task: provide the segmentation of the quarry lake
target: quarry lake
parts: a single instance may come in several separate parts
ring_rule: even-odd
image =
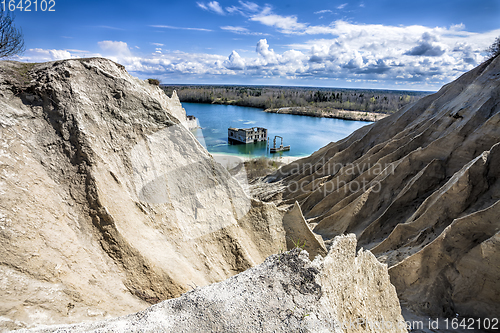
[[[337,141],[349,135],[357,129],[372,122],[356,121],[285,114],[267,113],[261,109],[228,105],[188,103],[182,103],[188,115],[194,115],[198,120],[201,128],[194,131],[195,136],[207,149],[211,153],[218,153],[250,156],[254,157],[279,155],[286,156],[306,156],[333,141]],[[229,127],[243,128],[258,127],[267,127],[271,147],[275,135],[284,137],[284,146],[291,145],[290,151],[273,154],[269,153],[266,142],[247,144],[228,144],[228,131]],[[277,139],[277,146],[281,141]]]

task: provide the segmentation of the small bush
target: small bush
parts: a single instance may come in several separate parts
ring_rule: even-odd
[[[251,182],[258,178],[263,177],[277,170],[283,163],[276,160],[272,158],[268,158],[263,156],[259,157],[253,158],[237,166],[230,170],[228,170],[233,176],[237,174],[244,165],[247,177],[247,181]]]
[[[148,83],[152,85],[159,86],[160,84],[160,80],[151,78],[149,78],[148,81]]]

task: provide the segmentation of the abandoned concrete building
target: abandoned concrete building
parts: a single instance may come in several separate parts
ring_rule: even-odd
[[[247,128],[243,129],[237,128],[228,128],[228,139],[230,143],[252,143],[262,141],[267,141],[267,129],[260,127],[253,127],[251,128]]]
[[[186,117],[185,124],[188,129],[193,130],[199,128],[199,126],[198,121],[196,117],[192,115],[187,115]]]

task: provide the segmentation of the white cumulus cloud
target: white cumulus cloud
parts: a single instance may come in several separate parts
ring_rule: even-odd
[[[129,56],[122,60],[127,69],[144,77],[152,76],[159,77],[166,83],[175,78],[177,83],[192,78],[205,78],[209,82],[217,78],[232,82],[249,82],[268,79],[288,84],[314,84],[315,80],[331,80],[335,82],[349,81],[364,82],[375,87],[387,87],[405,89],[411,88],[429,90],[436,89],[477,65],[485,59],[483,50],[500,34],[500,30],[481,33],[467,32],[463,26],[442,27],[368,25],[351,23],[339,20],[324,28],[329,30],[328,38],[311,39],[299,44],[281,45],[278,53],[269,38],[256,40],[254,52],[241,54],[234,50],[227,56],[212,54],[176,52],[165,51],[149,56]],[[225,26],[224,30],[239,33],[248,33],[245,27]],[[315,27],[307,26],[304,31]]]
[[[241,56],[235,51],[232,51],[228,58],[224,61],[223,65],[228,69],[235,70],[243,70],[245,67],[245,62]]]
[[[27,50],[22,56],[18,56],[14,58],[22,61],[33,62],[43,62],[59,60],[75,58],[101,56],[98,54],[92,54],[85,50],[65,49],[49,49],[33,48]]]
[[[163,49],[161,43],[151,43],[154,49],[148,52],[136,49],[131,50],[125,41],[101,41],[97,45],[104,56],[123,64],[132,74],[143,78],[158,77],[165,83],[196,82],[218,82],[266,83],[268,79],[285,84],[300,85],[309,84],[340,84],[349,80],[377,87],[432,90],[438,88],[481,63],[485,58],[484,49],[491,44],[500,33],[500,29],[480,33],[467,31],[463,25],[447,27],[428,27],[420,25],[404,26],[392,26],[377,24],[358,24],[337,20],[326,26],[318,26],[300,22],[297,17],[275,15],[269,7],[258,8],[248,2],[239,2],[238,9],[244,12],[248,19],[259,17],[257,21],[275,27],[278,31],[302,34],[301,43],[286,45],[276,43],[281,39],[271,37],[265,38],[255,37],[253,51],[234,50],[229,54],[190,53]],[[20,59],[24,61],[46,61],[85,56],[99,56],[99,54],[76,50],[28,49]],[[243,26],[221,26],[222,30],[234,33],[250,35],[254,33]]]
[[[253,21],[259,22],[267,26],[276,27],[281,32],[287,34],[293,34],[302,32],[306,29],[307,25],[299,22],[297,16],[284,16],[278,15],[273,13],[271,7],[267,6],[259,13],[251,16],[250,20]]]
[[[130,50],[126,42],[120,41],[111,41],[107,40],[105,41],[101,41],[97,43],[100,48],[107,54],[111,56],[117,56],[121,57],[126,56],[130,56],[131,54]]]
[[[272,63],[276,63],[277,61],[277,57],[273,49],[269,49],[269,46],[266,39],[261,39],[257,44],[256,48],[256,52],[260,55],[266,60],[266,64]]]

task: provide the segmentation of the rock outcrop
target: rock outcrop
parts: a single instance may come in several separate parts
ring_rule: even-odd
[[[304,216],[303,216],[299,205],[296,201],[294,205],[284,216],[283,219],[283,224],[286,234],[286,242],[288,250],[298,247],[305,249],[309,254],[311,258],[309,259],[313,259],[318,255],[325,256],[327,252],[325,245],[321,236],[313,233],[310,227],[305,220]]]
[[[136,314],[99,322],[35,329],[33,332],[229,332],[406,332],[406,325],[402,317],[395,289],[390,282],[386,265],[382,264],[368,251],[359,251],[356,256],[356,239],[354,235],[336,237],[329,253],[325,258],[317,257],[313,262],[309,261],[307,252],[296,249],[269,257],[264,263],[232,277],[225,281],[191,291],[178,298],[162,302]]]
[[[38,324],[71,323],[133,313],[161,300],[179,296],[194,287],[221,281],[264,261],[266,257],[286,247],[282,219],[284,213],[271,204],[251,200],[233,177],[216,162],[181,123],[187,116],[175,94],[169,99],[160,88],[130,76],[122,66],[105,59],[92,58],[36,64],[0,62],[0,327],[14,329]]]
[[[261,193],[261,197],[277,198],[272,189],[284,187],[281,205],[290,205],[298,201],[305,218],[315,233],[323,237],[327,246],[335,236],[345,233],[355,233],[358,240],[358,246],[371,249],[379,260],[389,265],[391,278],[403,303],[415,311],[435,316],[491,317],[500,313],[500,269],[499,263],[500,195],[500,144],[500,57],[496,56],[436,92],[404,108],[395,114],[362,128],[343,140],[329,144],[308,157],[283,167],[266,180],[273,183],[268,193]]]

